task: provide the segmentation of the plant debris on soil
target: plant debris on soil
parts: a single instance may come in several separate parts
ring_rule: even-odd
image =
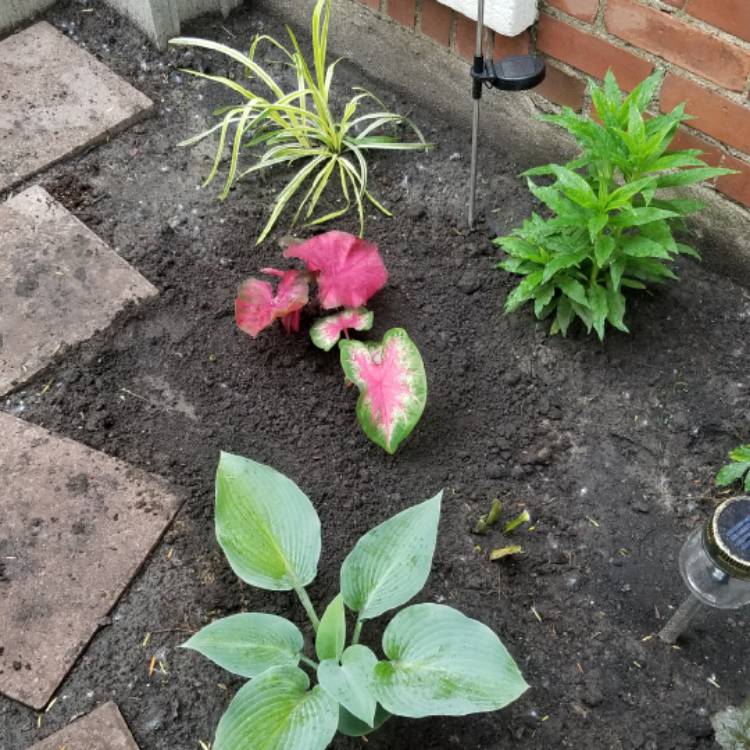
[[[284,225],[258,250],[254,243],[286,172],[245,180],[224,203],[198,186],[210,167],[213,143],[187,151],[174,145],[207,124],[225,92],[177,70],[186,66],[224,75],[226,60],[192,50],[154,51],[137,31],[103,4],[59,2],[46,18],[157,102],[157,116],[35,179],[158,287],[160,296],[125,314],[89,342],[62,352],[45,372],[0,402],[2,409],[167,478],[187,499],[175,523],[65,681],[52,708],[42,715],[0,696],[0,749],[22,750],[105,700],[116,701],[142,750],[197,750],[211,741],[217,722],[241,681],[178,645],[211,619],[240,611],[274,612],[306,622],[296,597],[256,591],[236,580],[214,540],[213,479],[220,448],[270,464],[296,481],[317,507],[324,531],[320,572],[309,593],[315,603],[327,603],[338,591],[338,567],[356,540],[376,523],[446,488],[433,573],[418,600],[448,603],[494,628],[517,661],[532,689],[504,711],[461,718],[390,719],[366,745],[378,749],[714,749],[711,714],[746,700],[750,678],[749,611],[707,612],[673,649],[654,636],[686,594],[677,569],[677,551],[690,529],[705,519],[717,498],[712,479],[729,449],[747,439],[750,296],[744,288],[690,260],[679,263],[680,282],[632,296],[627,322],[632,334],[610,334],[603,344],[590,337],[550,338],[528,311],[505,317],[501,304],[516,280],[493,267],[499,258],[490,241],[538,208],[516,175],[535,158],[507,153],[498,138],[483,159],[482,199],[494,201],[473,233],[464,228],[470,130],[345,61],[338,67],[334,90],[342,102],[355,84],[370,88],[391,110],[409,114],[436,147],[427,154],[395,154],[372,161],[372,188],[397,217],[368,216],[365,237],[379,245],[391,279],[373,301],[376,338],[392,326],[404,326],[420,348],[428,374],[429,400],[422,422],[394,457],[369,442],[355,423],[356,392],[345,387],[337,356],[315,349],[305,332],[288,337],[277,327],[252,340],[234,327],[233,302],[237,286],[260,266],[277,264]],[[260,1],[226,19],[201,19],[184,31],[244,48],[258,31],[281,37],[284,21]],[[492,563],[488,553],[506,543],[502,523],[475,537],[473,527],[497,496],[510,519],[528,508],[533,526],[516,532],[524,552]],[[364,642],[377,647],[384,623],[375,620],[364,629]],[[337,737],[333,749],[361,748],[362,740]],[[335,227],[357,233],[356,215]]]

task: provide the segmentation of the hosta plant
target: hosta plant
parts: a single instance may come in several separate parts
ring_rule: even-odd
[[[509,256],[498,266],[524,278],[506,299],[505,309],[508,313],[531,301],[537,318],[552,320],[550,332],[565,335],[574,319],[579,318],[589,332],[594,329],[601,340],[608,324],[626,333],[626,291],[677,278],[669,266],[681,254],[700,257],[695,249],[675,238],[674,231],[686,228],[682,218],[703,208],[699,201],[660,196],[660,190],[697,183],[730,171],[706,166],[699,150],[669,151],[679,125],[690,119],[681,104],[670,113],[648,118],[645,113],[662,79],[659,73],[650,76],[625,97],[620,91],[612,71],[607,72],[603,87],[592,85],[591,94],[597,118],[576,114],[566,107],[561,114],[541,117],[573,134],[582,152],[579,157],[565,165],[551,164],[526,171],[530,192],[550,210],[547,219],[534,213],[521,227],[495,241]],[[534,176],[551,178],[548,185],[536,184]]]
[[[722,487],[730,486],[741,481],[745,491],[750,492],[750,444],[743,444],[732,450],[729,454],[730,462],[722,467],[718,473],[715,480],[717,486]]]
[[[362,536],[346,558],[340,572],[340,592],[328,602],[320,618],[305,589],[315,578],[321,550],[320,522],[311,502],[292,481],[272,468],[235,455],[223,453],[216,473],[216,537],[232,569],[246,584],[272,591],[295,591],[307,613],[315,640],[309,646],[297,625],[278,615],[266,613],[236,614],[209,624],[183,644],[249,681],[237,692],[219,723],[212,749],[217,750],[324,750],[338,731],[348,736],[364,736],[394,715],[416,718],[438,715],[460,716],[500,709],[518,698],[528,688],[516,664],[493,630],[446,605],[422,603],[400,609],[383,631],[381,655],[360,641],[365,624],[369,621],[406,604],[424,587],[429,574],[436,542],[442,493],[394,516]]]
[[[221,84],[238,96],[239,101],[217,111],[221,121],[179,145],[188,146],[218,132],[218,144],[213,166],[204,184],[208,184],[217,176],[227,145],[231,144],[229,166],[221,197],[225,199],[235,181],[249,174],[263,171],[278,165],[295,167],[297,171],[277,196],[268,220],[257,242],[262,242],[275,225],[287,206],[300,194],[292,221],[292,226],[302,217],[308,224],[320,224],[342,216],[355,205],[359,216],[360,234],[364,231],[365,200],[387,216],[392,214],[369,191],[367,153],[376,150],[424,150],[428,147],[419,129],[405,117],[382,110],[360,112],[367,103],[380,107],[385,106],[372,94],[360,88],[338,113],[330,101],[336,62],[326,63],[331,6],[330,0],[318,0],[312,13],[312,62],[307,61],[294,33],[288,27],[289,47],[266,35],[255,36],[248,55],[211,40],[182,37],[171,40],[171,44],[197,47],[221,53],[242,66],[246,79],[241,83],[231,78],[190,70],[184,72]],[[260,43],[268,43],[282,55],[295,74],[295,86],[288,91],[254,58]],[[339,186],[344,206],[315,215],[328,185]],[[263,151],[253,165],[243,170],[238,163],[243,149]],[[401,141],[393,131],[400,126],[407,126],[416,135],[417,141]]]
[[[263,268],[262,273],[280,278],[276,291],[268,281],[251,278],[242,283],[235,303],[236,321],[239,328],[254,337],[278,319],[288,332],[299,331],[302,309],[309,303],[311,285],[317,285],[317,306],[330,313],[314,322],[310,330],[311,341],[319,348],[329,351],[339,344],[341,364],[347,380],[361,390],[356,411],[358,421],[367,436],[389,453],[394,453],[418,423],[426,405],[427,380],[420,352],[405,330],[397,327],[388,331],[381,342],[364,343],[350,339],[350,331],[363,332],[372,328],[375,315],[363,306],[387,283],[388,274],[376,245],[343,232],[331,231],[287,248],[284,257],[299,259],[305,264],[306,270]]]

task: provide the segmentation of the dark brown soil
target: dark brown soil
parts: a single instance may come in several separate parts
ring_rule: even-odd
[[[392,279],[374,301],[377,336],[393,325],[405,326],[421,348],[431,384],[428,408],[414,435],[394,458],[367,441],[354,422],[355,393],[345,388],[337,358],[314,349],[305,334],[289,337],[275,329],[253,340],[234,329],[232,303],[237,284],[262,266],[281,262],[276,241],[254,248],[267,206],[284,175],[245,182],[224,204],[215,200],[216,190],[195,189],[209,165],[210,149],[179,150],[174,143],[199,129],[222,99],[220,91],[177,72],[178,65],[203,65],[222,73],[224,61],[184,52],[156,53],[128,24],[102,6],[61,2],[48,18],[157,102],[158,115],[106,144],[41,176],[38,180],[160,288],[159,298],[129,312],[85,345],[61,353],[51,368],[3,402],[1,408],[168,478],[187,498],[179,518],[61,688],[59,699],[38,728],[35,712],[0,697],[0,749],[21,750],[104,700],[116,700],[142,750],[196,750],[208,740],[239,681],[177,645],[214,617],[243,610],[273,611],[304,622],[295,598],[252,590],[236,580],[213,540],[212,478],[220,448],[267,462],[295,479],[313,500],[322,518],[325,552],[310,596],[321,605],[338,592],[338,566],[361,533],[390,515],[444,487],[446,496],[433,574],[420,599],[450,603],[495,629],[521,665],[532,690],[505,711],[460,719],[390,720],[368,743],[372,749],[686,749],[714,747],[709,715],[747,696],[750,670],[749,613],[709,613],[674,650],[651,638],[684,594],[675,555],[688,530],[705,518],[715,499],[711,479],[729,449],[746,437],[750,413],[747,366],[750,295],[732,281],[690,261],[680,266],[681,283],[632,298],[628,318],[632,335],[611,334],[603,345],[588,337],[549,338],[527,311],[507,318],[501,305],[514,280],[493,268],[497,256],[489,240],[527,216],[534,204],[515,175],[522,169],[498,142],[483,163],[482,193],[498,205],[471,235],[465,231],[468,132],[403,92],[394,91],[347,63],[340,65],[337,92],[361,83],[370,87],[393,109],[410,112],[437,147],[428,155],[392,156],[372,163],[375,191],[398,213],[395,221],[372,215],[366,236],[380,245]],[[526,554],[497,564],[487,561],[487,552],[504,541],[499,533],[477,538],[470,529],[496,495],[512,513],[528,507],[536,530],[517,534]],[[188,30],[243,47],[257,30],[282,35],[284,22],[254,5],[225,21],[201,21]],[[147,675],[153,654],[163,661],[168,674]],[[376,646],[380,623],[367,627],[364,639]],[[363,742],[342,738],[333,748],[360,748]]]

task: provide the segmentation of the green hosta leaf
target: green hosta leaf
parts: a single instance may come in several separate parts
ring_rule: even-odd
[[[520,283],[508,296],[505,303],[505,309],[506,313],[514,311],[524,303],[533,297],[535,289],[542,283],[543,271],[540,270],[532,273],[527,276]]]
[[[750,461],[745,462],[735,462],[725,465],[718,473],[715,480],[717,486],[721,487],[730,485],[739,480],[750,470]]]
[[[605,289],[597,284],[593,284],[588,290],[592,319],[592,325],[601,341],[604,337],[604,330],[608,312],[608,301]]]
[[[318,659],[323,660],[333,659],[338,660],[343,652],[346,638],[346,622],[343,596],[339,593],[327,607],[321,619],[316,636],[315,648]]]
[[[600,268],[604,267],[614,251],[616,247],[616,240],[610,235],[599,235],[596,239],[594,248],[595,252],[595,256],[597,264]]]
[[[297,666],[304,644],[303,636],[295,625],[282,617],[263,613],[248,613],[234,615],[215,621],[205,627],[183,644],[184,648],[195,650],[230,672],[248,678],[253,678],[275,666]]]
[[[282,591],[309,584],[315,578],[321,545],[319,519],[310,501],[292,481],[272,468],[243,457],[222,452],[216,477],[216,531],[217,539],[234,572],[245,582],[263,589]]]
[[[321,750],[325,750],[335,735],[338,723],[339,712],[337,702],[318,685],[309,691],[309,680],[305,672],[296,667],[276,667],[265,672],[243,686],[235,696],[220,721],[212,750]]]
[[[655,258],[672,259],[667,249],[658,243],[644,236],[637,235],[633,236],[624,237],[621,242],[621,247],[624,254],[636,258]]]
[[[338,659],[323,660],[319,665],[317,672],[318,681],[324,690],[356,718],[372,727],[375,721],[376,703],[372,690],[372,683],[375,667],[378,661],[377,657],[373,651],[365,646],[356,644],[344,650],[340,665]]]
[[[378,704],[376,709],[373,726],[369,725],[355,717],[342,706],[339,709],[339,719],[338,730],[341,734],[352,737],[362,737],[378,729],[391,715]]]
[[[403,329],[395,328],[387,331],[381,343],[343,340],[339,343],[342,368],[347,379],[354,383],[360,391],[356,409],[357,419],[367,437],[392,455],[404,439],[410,434],[421,418],[427,399],[427,380],[423,362],[418,348]]]
[[[367,331],[372,328],[374,320],[374,313],[363,307],[355,309],[346,309],[334,314],[320,319],[313,324],[310,329],[310,337],[315,346],[325,351],[330,351],[339,340],[343,332],[348,330]]]
[[[442,496],[441,492],[433,498],[403,511],[372,529],[360,539],[344,561],[341,570],[341,590],[347,607],[359,613],[359,620],[371,619],[389,610],[403,605],[423,588],[429,575],[436,541]]]
[[[436,715],[458,716],[499,709],[516,700],[528,687],[515,662],[494,632],[480,622],[469,618],[453,608],[436,604],[418,604],[400,611],[389,624],[383,636],[383,649],[389,661],[380,661],[375,669],[374,690],[378,702],[391,713],[414,718]]]

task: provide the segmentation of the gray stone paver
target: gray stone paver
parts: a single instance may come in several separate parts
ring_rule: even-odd
[[[76,721],[44,740],[32,746],[27,750],[139,750],[129,730],[116,705],[110,702],[101,706],[86,716]]]
[[[40,710],[44,707],[172,519],[180,503],[163,480],[71,440],[57,436],[0,411],[0,692]]]
[[[127,302],[157,295],[156,289],[96,235],[39,187],[32,187],[0,205],[0,395],[28,379],[47,364],[55,352],[64,344],[73,344],[87,339],[98,330],[106,327]]]
[[[48,23],[41,22],[0,41],[0,191],[5,190],[48,166],[104,140],[145,116],[153,106],[151,101]]]

